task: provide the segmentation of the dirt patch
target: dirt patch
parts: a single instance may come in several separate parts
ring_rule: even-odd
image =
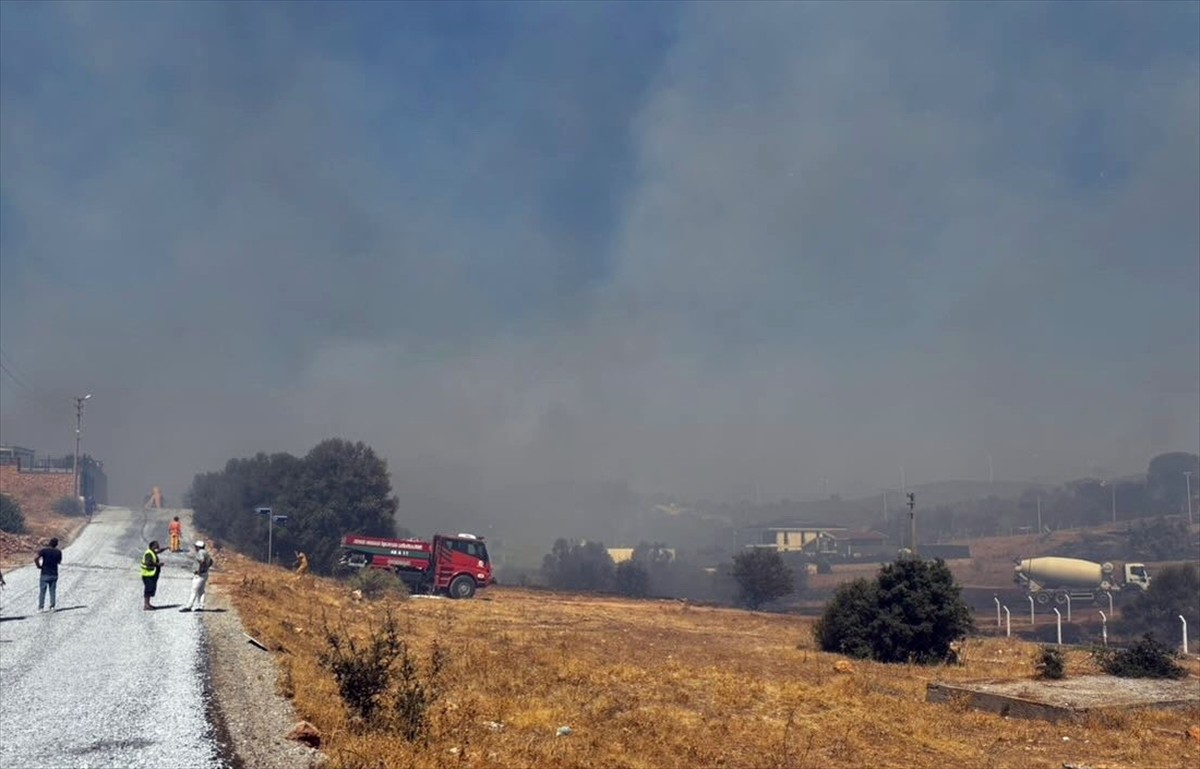
[[[60,547],[66,547],[78,534],[88,522],[88,518],[70,518],[54,515],[50,515],[34,520],[27,519],[28,534],[18,535],[0,531],[0,569],[5,571],[32,563],[35,556],[39,550],[47,545],[48,540],[52,537],[58,537]]]

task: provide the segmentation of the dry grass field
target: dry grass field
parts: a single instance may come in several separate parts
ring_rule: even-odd
[[[286,572],[230,554],[222,556],[213,581],[236,605],[250,633],[273,650],[281,668],[281,686],[301,715],[321,729],[332,768],[433,766],[492,767],[1007,767],[1059,769],[1065,762],[1099,768],[1200,766],[1200,743],[1186,736],[1189,727],[1200,723],[1200,710],[1095,715],[1076,725],[1016,720],[923,701],[928,681],[1032,678],[1034,646],[1004,639],[972,639],[963,666],[926,668],[854,662],[851,673],[834,671],[838,656],[817,652],[811,639],[811,619],[659,601],[635,601],[494,587],[467,601],[421,599],[358,601],[343,582],[309,577],[302,582]],[[437,698],[429,710],[430,736],[427,746],[354,723],[343,708],[333,676],[319,665],[326,625],[364,641],[386,611],[392,611],[421,671],[427,669],[435,639],[444,659]],[[1087,654],[1071,652],[1068,673],[1092,672]],[[1190,678],[1200,686],[1200,666],[1191,661]],[[555,736],[560,726],[570,726],[570,735]]]

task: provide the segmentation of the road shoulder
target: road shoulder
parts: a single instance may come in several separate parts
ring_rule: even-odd
[[[204,626],[204,648],[208,677],[215,701],[215,716],[219,720],[222,740],[227,740],[234,754],[234,765],[259,769],[289,769],[318,767],[324,759],[320,753],[294,741],[287,740],[286,736],[298,720],[290,702],[279,693],[279,672],[274,653],[261,650],[248,642],[239,616],[228,596],[221,588],[210,583],[209,605],[228,607],[228,611],[207,611],[192,617]]]

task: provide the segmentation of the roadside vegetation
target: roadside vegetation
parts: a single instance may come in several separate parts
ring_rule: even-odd
[[[57,499],[53,504],[52,509],[55,514],[65,517],[79,517],[84,515],[84,506],[78,498],[71,496],[65,496]]]
[[[926,684],[935,680],[961,681],[983,678],[1034,678],[1029,661],[1035,646],[1005,639],[969,639],[963,666],[914,666],[855,661],[848,673],[834,670],[842,656],[819,651],[810,621],[794,615],[758,613],[661,601],[495,587],[472,601],[357,599],[348,582],[313,576],[304,579],[229,552],[212,580],[238,609],[248,632],[267,646],[287,672],[280,683],[301,716],[321,731],[330,769],[430,766],[521,768],[542,766],[670,767],[691,766],[784,767],[936,766],[1057,767],[1064,763],[1148,767],[1187,765],[1200,761],[1200,744],[1177,736],[1200,719],[1200,709],[1122,714],[1120,730],[1102,721],[1067,724],[1015,720],[924,701]],[[387,673],[367,716],[342,693],[360,660]],[[1098,672],[1094,660],[1085,650],[1063,651],[1068,675]],[[1195,660],[1185,663],[1193,676],[1200,673]]]
[[[0,531],[16,534],[25,534],[27,530],[24,514],[18,502],[8,495],[0,493]]]

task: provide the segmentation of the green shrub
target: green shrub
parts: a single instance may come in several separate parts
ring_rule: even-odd
[[[367,567],[359,570],[350,580],[352,588],[360,591],[366,600],[378,600],[385,597],[399,598],[404,599],[410,595],[407,586],[394,572]]]
[[[19,503],[8,495],[0,493],[0,531],[16,534],[23,534],[27,532],[26,522]]]
[[[390,611],[385,611],[381,624],[371,628],[367,642],[356,641],[344,628],[339,632],[324,626],[326,648],[318,657],[319,663],[333,674],[340,696],[355,725],[359,727],[381,727],[411,742],[426,742],[430,731],[430,711],[442,692],[440,679],[446,660],[444,652],[435,640],[424,669],[416,663],[407,643],[400,638],[398,625]]]
[[[71,496],[65,496],[55,500],[52,506],[53,512],[61,516],[70,517],[79,517],[84,515],[84,507],[78,498]]]
[[[427,741],[430,728],[429,710],[441,694],[440,677],[446,657],[435,640],[424,677],[413,660],[406,645],[402,647],[397,675],[398,685],[393,699],[392,714],[394,721],[391,727],[409,742]]]
[[[961,598],[961,589],[943,560],[927,561],[912,557],[900,559],[883,567],[874,581],[860,579],[839,588],[814,628],[814,637],[822,650],[885,662],[932,664],[951,659],[953,642],[966,636],[973,626],[971,610]]]
[[[833,597],[827,604],[813,631],[816,642],[822,650],[842,654],[860,659],[870,659],[873,653],[869,627],[877,611],[877,586],[875,582],[866,578],[859,578],[838,588]]]
[[[381,625],[371,630],[370,638],[362,645],[347,631],[336,632],[325,626],[326,649],[318,656],[319,663],[332,673],[343,701],[348,711],[365,725],[370,724],[379,709],[380,699],[390,688],[393,662],[407,651],[400,638],[398,627],[389,610],[384,615]]]
[[[1035,677],[1043,679],[1060,680],[1065,678],[1065,658],[1060,648],[1049,646],[1041,646],[1037,657],[1035,667]]]
[[[1187,676],[1187,671],[1176,662],[1180,655],[1172,649],[1158,642],[1151,633],[1146,633],[1141,640],[1128,649],[1097,649],[1092,653],[1102,670],[1111,675],[1129,678],[1182,678]]]

